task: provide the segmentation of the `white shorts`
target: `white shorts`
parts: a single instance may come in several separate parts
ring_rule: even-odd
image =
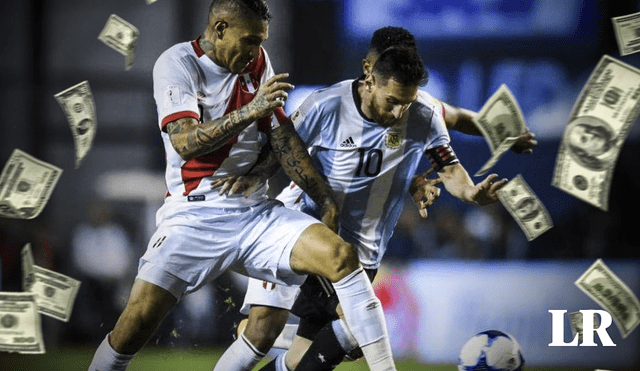
[[[274,307],[289,310],[291,309],[300,291],[299,286],[286,286],[258,279],[250,278],[247,285],[247,289],[242,307],[240,309],[240,313],[248,315],[252,305],[256,305]]]
[[[149,242],[146,252],[140,259],[137,278],[157,285],[169,291],[179,299],[185,294],[196,290],[203,285],[229,269],[245,275],[285,285],[300,285],[307,276],[294,273],[290,266],[290,256],[294,245],[303,231],[313,224],[320,223],[317,219],[300,212],[285,208],[280,201],[266,200],[254,206],[243,208],[219,208],[207,207],[205,202],[165,203],[158,212],[161,221],[156,231]]]

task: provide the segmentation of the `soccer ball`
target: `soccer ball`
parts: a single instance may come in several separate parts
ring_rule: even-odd
[[[523,370],[524,361],[519,343],[513,336],[503,332],[495,330],[489,330],[477,334],[469,339],[463,346],[460,352],[458,367],[459,371],[519,371]]]

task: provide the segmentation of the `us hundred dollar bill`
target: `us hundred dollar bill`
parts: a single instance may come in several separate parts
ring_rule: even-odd
[[[572,332],[572,338],[575,338],[576,334],[578,334],[578,341],[581,342],[583,341],[583,336],[584,332],[583,327],[583,312],[573,312],[568,314],[569,315]],[[599,320],[599,316],[594,315],[594,330],[600,327]]]
[[[616,161],[622,145],[631,126],[640,112],[640,70],[606,55],[602,58],[589,78],[573,108],[561,142],[552,180],[552,185],[602,210],[607,211],[611,182]]]
[[[134,59],[139,33],[138,29],[133,25],[115,14],[111,14],[105,26],[97,38],[104,43],[125,56],[125,69],[129,70],[132,66]]]
[[[637,298],[628,286],[607,267],[601,259],[597,259],[575,282],[575,285],[611,314],[623,337],[626,338],[640,323],[640,304]]]
[[[22,285],[23,291],[29,291],[35,282],[34,261],[30,243],[27,243],[21,251],[21,257],[23,278]]]
[[[528,240],[532,240],[553,227],[553,222],[545,207],[530,188],[521,175],[518,175],[499,190],[497,192],[498,198],[507,210],[513,217],[524,232]]]
[[[39,215],[44,208],[62,172],[60,168],[37,159],[16,148],[0,174],[0,216],[5,217],[23,219],[32,219]]]
[[[73,135],[75,147],[75,168],[78,168],[91,148],[96,133],[97,127],[95,104],[88,81],[84,81],[59,93],[54,96],[57,101],[63,110],[65,114]]]
[[[45,348],[42,333],[40,314],[38,312],[34,294],[24,293],[0,292],[0,351],[21,353],[26,354],[40,354],[45,353]]]
[[[613,17],[612,20],[616,40],[619,47],[620,53],[623,56],[640,51],[640,12],[623,16]]]
[[[37,308],[39,313],[47,315],[62,321],[67,322],[70,318],[76,296],[81,282],[62,274],[34,265],[33,261],[33,257],[30,244],[26,244],[22,251],[23,279],[23,291],[32,293],[36,295]],[[27,278],[30,273],[33,278]]]
[[[474,122],[486,140],[492,153],[492,156],[487,163],[474,176],[480,176],[487,172],[512,145],[517,141],[517,137],[525,133],[527,129],[523,114],[515,98],[505,84],[502,84],[498,90],[490,97],[475,117]]]

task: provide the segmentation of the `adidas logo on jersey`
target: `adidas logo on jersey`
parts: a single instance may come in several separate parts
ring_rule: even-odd
[[[340,147],[349,148],[354,148],[357,146],[352,138],[353,137],[348,137],[347,139],[343,141],[340,145]]]

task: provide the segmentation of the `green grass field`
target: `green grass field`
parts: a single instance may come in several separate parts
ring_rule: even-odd
[[[131,363],[128,371],[211,371],[223,349],[211,349],[207,348],[193,349],[170,349],[151,347],[146,347]],[[21,371],[86,371],[93,355],[94,349],[84,348],[74,349],[53,349],[42,355],[28,355],[0,353],[0,370]],[[441,366],[420,364],[416,362],[406,360],[397,362],[398,371],[458,371],[454,365]],[[367,371],[368,367],[364,361],[342,363],[336,370],[338,371]],[[526,367],[526,371],[593,371],[593,369],[565,368],[548,368]],[[259,369],[263,362],[255,368]]]

